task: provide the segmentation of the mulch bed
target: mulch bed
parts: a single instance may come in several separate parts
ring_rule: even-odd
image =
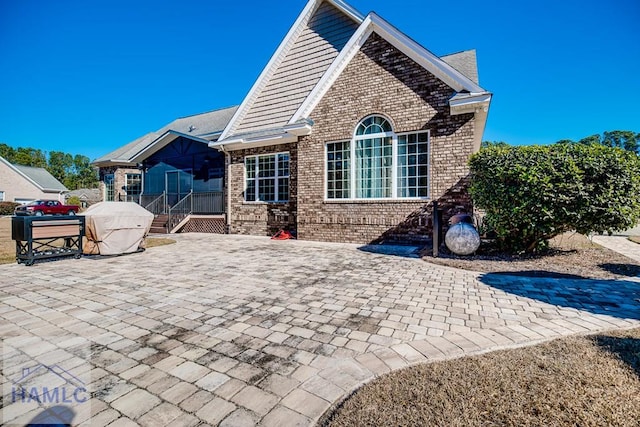
[[[509,255],[497,252],[485,241],[476,255],[465,257],[453,255],[442,249],[438,258],[432,257],[432,248],[425,248],[421,255],[424,260],[431,263],[479,272],[508,273],[533,277],[554,277],[577,278],[606,279],[621,279],[627,277],[640,276],[640,266],[637,262],[622,255],[593,243],[585,236],[574,233],[568,233],[552,240],[548,251],[544,253],[535,255]]]

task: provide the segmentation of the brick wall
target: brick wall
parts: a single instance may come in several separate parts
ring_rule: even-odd
[[[126,192],[122,189],[126,184],[126,174],[137,174],[141,173],[139,169],[135,168],[130,168],[119,166],[115,166],[113,167],[103,167],[99,169],[99,173],[100,183],[99,187],[102,193],[103,200],[106,200],[106,191],[104,181],[104,176],[108,174],[114,174],[114,201],[119,201],[121,196],[124,201],[126,198]]]
[[[275,146],[233,151],[227,161],[227,170],[228,194],[230,205],[229,217],[230,221],[229,232],[233,234],[272,235],[281,229],[294,230],[296,226],[297,186],[297,149],[296,144],[285,144]],[[280,153],[288,152],[290,156],[290,195],[288,203],[244,202],[245,179],[245,171],[244,162],[245,156]]]
[[[301,138],[298,143],[234,151],[227,161],[228,196],[230,200],[230,233],[270,235],[282,228],[297,229],[299,239],[363,243],[384,239],[429,238],[432,228],[431,219],[432,201],[437,200],[444,211],[444,220],[455,213],[459,205],[471,212],[471,204],[466,190],[468,175],[467,161],[473,151],[474,123],[472,114],[453,116],[449,114],[448,100],[455,92],[439,80],[374,33],[347,67],[311,114],[315,124],[311,135]],[[336,201],[325,201],[325,142],[350,140],[358,123],[371,114],[380,114],[390,119],[396,133],[430,130],[430,200]],[[290,152],[290,202],[275,204],[244,202],[244,157],[252,155],[285,152]]]
[[[431,203],[427,201],[360,201],[354,202],[324,201],[325,181],[324,144],[328,141],[350,140],[359,121],[371,114],[380,114],[390,119],[396,133],[430,129],[430,200],[437,200],[444,206],[445,220],[461,205],[470,211],[471,207],[466,190],[468,171],[467,161],[473,150],[474,123],[472,114],[453,116],[449,114],[448,99],[455,93],[452,89],[374,33],[320,102],[311,115],[315,123],[312,134],[301,139],[298,145],[298,154],[297,229],[299,238],[311,240],[358,242],[363,243],[383,238],[412,235],[423,236],[431,232]]]

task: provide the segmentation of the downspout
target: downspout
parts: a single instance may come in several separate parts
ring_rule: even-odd
[[[231,223],[231,209],[232,205],[231,200],[231,157],[230,153],[226,152],[225,151],[225,155],[228,161],[228,178],[226,183],[227,191],[227,224],[230,231]]]
[[[227,171],[225,179],[226,197],[227,210],[226,215],[226,224],[229,230],[231,226],[231,194],[230,190],[231,176],[231,157],[230,153],[225,150],[224,146],[221,146],[220,149],[225,155],[225,167]]]

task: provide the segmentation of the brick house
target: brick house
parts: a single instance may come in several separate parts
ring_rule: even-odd
[[[217,141],[209,144],[226,154],[227,225],[230,233],[269,235],[281,228],[296,230],[299,239],[353,242],[363,242],[412,238],[430,233],[432,201],[438,201],[445,209],[445,217],[459,207],[472,208],[466,190],[469,156],[479,149],[492,95],[478,84],[475,50],[438,58],[374,13],[364,16],[340,0],[310,0]]]

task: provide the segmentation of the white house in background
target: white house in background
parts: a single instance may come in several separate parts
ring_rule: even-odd
[[[0,201],[6,201],[24,203],[39,199],[56,200],[64,202],[64,195],[69,190],[47,171],[42,168],[32,167],[12,164],[2,157],[0,157]]]

